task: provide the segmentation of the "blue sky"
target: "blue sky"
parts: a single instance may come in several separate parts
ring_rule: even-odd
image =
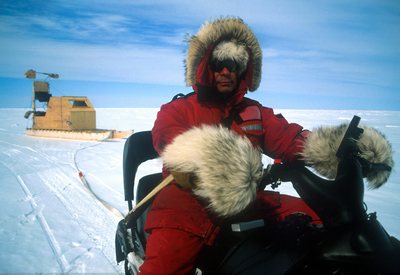
[[[59,74],[61,79],[50,81],[52,95],[87,95],[95,107],[156,107],[172,98],[175,93],[189,93],[192,89],[184,84],[185,38],[196,33],[204,21],[227,15],[239,16],[251,27],[258,37],[263,50],[263,76],[260,88],[249,96],[272,108],[299,108],[400,110],[400,1],[372,0],[354,0],[316,1],[296,0],[290,1],[248,0],[244,1],[226,0],[180,0],[121,0],[115,1],[101,0],[79,1],[54,0],[50,1],[30,0],[0,0],[0,108],[9,107],[29,108],[32,82],[23,76],[28,69]]]

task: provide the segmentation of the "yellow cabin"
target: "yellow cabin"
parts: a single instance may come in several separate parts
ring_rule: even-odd
[[[96,112],[88,98],[84,96],[50,96],[46,112],[36,112],[33,121],[32,129],[45,129],[68,130],[92,130],[96,129]]]
[[[122,131],[102,129],[96,129],[96,111],[86,96],[52,96],[49,91],[49,82],[45,80],[43,81],[34,80],[32,94],[32,109],[26,112],[24,116],[27,120],[32,115],[33,119],[31,128],[27,128],[27,135],[41,137],[73,139],[98,140],[102,140],[112,138],[123,138],[133,133],[133,131]],[[59,76],[58,74],[37,72],[31,69],[26,72],[25,76],[30,79],[35,79],[37,73],[45,75],[49,78],[57,79]],[[36,109],[36,102],[43,103],[44,108]]]
[[[32,129],[43,129],[66,130],[92,130],[96,129],[96,113],[94,108],[87,97],[83,96],[52,96],[49,92],[49,83],[46,81],[33,81],[33,100],[32,104],[33,122]],[[36,111],[35,101],[43,102],[47,104],[47,109],[44,111]]]

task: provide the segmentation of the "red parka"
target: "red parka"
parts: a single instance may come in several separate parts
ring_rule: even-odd
[[[238,93],[226,104],[221,104],[206,102],[199,102],[197,92],[164,105],[160,109],[152,132],[154,146],[160,155],[165,146],[170,143],[178,135],[195,126],[206,124],[216,125],[222,123],[229,123],[231,129],[248,137],[256,146],[260,146],[265,154],[273,158],[289,162],[295,160],[301,149],[305,135],[301,126],[289,123],[280,115],[275,115],[272,109],[261,106],[258,102],[244,97],[244,91]],[[145,226],[145,230],[150,233],[147,244],[145,261],[140,270],[144,274],[164,273],[169,274],[185,274],[193,272],[199,252],[207,245],[212,245],[217,235],[221,222],[206,210],[202,202],[195,197],[190,190],[183,190],[175,184],[171,184],[162,190],[157,196],[150,209]],[[290,208],[296,205],[295,211],[300,211],[315,215],[300,199],[280,195],[276,192],[261,192],[258,196],[258,201],[255,205],[260,209],[264,209],[264,215],[273,216],[278,219],[292,212]],[[164,171],[164,176],[169,172]]]
[[[195,59],[201,56],[201,60],[192,62],[191,55],[193,51],[203,47],[192,47],[189,51],[189,69],[194,69],[187,72],[196,72],[195,79],[189,78],[193,83],[194,93],[175,100],[162,106],[159,112],[152,131],[153,139],[153,144],[157,152],[161,154],[166,145],[170,144],[174,138],[195,126],[224,124],[232,130],[242,135],[246,135],[254,145],[260,147],[264,153],[272,158],[288,162],[296,160],[308,132],[303,130],[298,124],[289,123],[280,115],[275,115],[272,109],[263,106],[258,102],[245,97],[248,88],[254,90],[258,85],[259,75],[255,75],[255,71],[260,69],[262,63],[256,62],[252,58],[258,54],[257,58],[261,59],[260,49],[254,38],[249,50],[250,57],[245,74],[240,78],[237,91],[231,96],[224,100],[213,98],[213,74],[208,63],[213,45],[205,52],[204,56],[193,54]],[[203,202],[194,195],[191,190],[181,188],[176,184],[172,183],[163,189],[156,197],[148,213],[145,228],[149,235],[147,240],[145,260],[140,269],[140,274],[189,274],[194,272],[199,253],[207,246],[212,246],[223,221],[206,208]],[[253,215],[278,220],[295,211],[305,212],[317,218],[313,211],[307,207],[302,200],[274,192],[259,191],[255,202],[249,212]],[[227,20],[216,21],[216,25],[227,23],[229,28],[221,28],[222,32],[226,31],[230,34],[241,35],[246,32],[229,32],[229,30],[243,27],[243,22],[237,19]],[[164,169],[164,177],[169,173]],[[209,34],[209,29],[202,29]],[[245,40],[252,36],[246,35]],[[211,34],[217,34],[212,29]],[[197,67],[192,68],[190,64]]]

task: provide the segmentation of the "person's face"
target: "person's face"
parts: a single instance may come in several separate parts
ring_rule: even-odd
[[[236,90],[238,82],[238,78],[236,70],[236,66],[228,63],[227,64],[221,63],[223,64],[217,64],[217,66],[211,66],[213,67],[213,71],[216,89],[220,93],[226,94],[231,93]]]

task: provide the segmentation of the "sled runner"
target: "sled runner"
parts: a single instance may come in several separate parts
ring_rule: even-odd
[[[363,130],[357,126],[361,118],[354,117],[347,130],[337,152],[339,163],[336,178],[332,180],[326,180],[303,166],[290,166],[283,164],[273,164],[265,169],[261,187],[278,185],[282,181],[291,181],[295,189],[306,202],[322,219],[324,226],[312,224],[310,216],[302,214],[291,214],[280,224],[269,224],[267,220],[252,220],[243,222],[225,223],[217,239],[215,246],[203,252],[200,258],[197,271],[202,274],[213,273],[240,274],[287,274],[310,273],[337,274],[357,272],[375,274],[400,272],[400,264],[398,260],[400,253],[400,241],[388,234],[378,220],[376,213],[367,213],[366,207],[363,201],[364,191],[363,178],[372,172],[391,168],[383,164],[374,164],[361,157],[356,143]],[[143,262],[147,236],[143,229],[148,208],[152,200],[150,199],[132,216],[132,211],[118,225],[115,242],[117,263],[124,261],[126,274],[137,274],[139,266]],[[134,133],[125,143],[123,161],[124,185],[125,199],[128,203],[129,210],[133,209],[134,193],[134,182],[137,169],[142,162],[158,157],[153,147],[151,131]],[[137,186],[136,203],[142,200],[161,180],[161,172],[141,178]]]

